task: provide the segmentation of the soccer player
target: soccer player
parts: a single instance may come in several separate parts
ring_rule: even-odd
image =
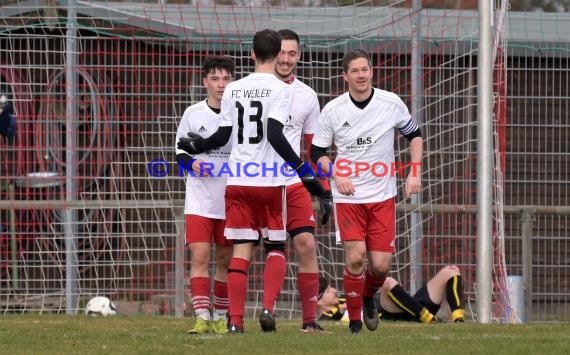
[[[225,208],[224,197],[226,182],[226,176],[210,177],[200,172],[200,165],[205,162],[219,167],[229,159],[231,144],[226,144],[218,150],[200,154],[190,155],[183,150],[176,148],[177,159],[180,165],[192,171],[186,179],[185,217],[186,227],[186,239],[191,254],[190,287],[192,298],[192,304],[197,319],[194,327],[188,333],[201,334],[211,331],[221,334],[227,333],[227,320],[226,316],[228,307],[227,272],[232,250],[232,243],[224,238]],[[225,88],[232,80],[234,72],[234,62],[228,57],[206,57],[203,64],[203,83],[208,95],[207,99],[186,108],[177,131],[176,142],[186,137],[189,131],[207,137],[217,131],[220,120],[221,99]],[[216,244],[216,268],[213,287],[213,320],[210,315],[210,287],[209,266],[212,242]]]
[[[378,314],[374,301],[374,295],[383,284],[390,268],[395,239],[395,197],[397,193],[395,174],[374,170],[381,166],[388,168],[395,166],[394,145],[395,129],[409,140],[411,160],[416,169],[407,176],[404,188],[405,198],[421,191],[421,175],[422,139],[420,129],[411,116],[406,106],[396,94],[372,87],[372,68],[370,58],[364,50],[358,49],[346,54],[343,59],[343,77],[348,85],[348,92],[329,102],[321,113],[311,148],[311,159],[319,165],[324,174],[331,173],[335,183],[332,189],[334,202],[337,239],[343,242],[345,254],[345,265],[343,279],[350,320],[349,328],[352,333],[360,333],[362,326],[360,314],[363,309],[363,321],[370,331],[378,327]],[[325,152],[334,143],[337,148],[336,161],[333,165]],[[339,160],[345,162],[341,170],[336,164]],[[365,269],[367,253],[369,266]]]
[[[341,320],[348,319],[346,309],[346,299],[343,293],[338,291],[338,290],[330,285],[328,280],[321,275],[319,282],[318,307],[319,320],[323,321],[330,320]]]
[[[379,297],[374,298],[379,311],[379,317],[384,320],[403,321],[428,323],[435,323],[439,321],[436,315],[445,300],[449,305],[451,310],[451,317],[454,322],[464,322],[464,300],[462,279],[458,266],[452,265],[443,268],[420,289],[412,296],[402,288],[398,281],[391,277],[387,277],[385,282],[380,289]],[[345,302],[342,293],[330,286],[328,280],[322,277],[320,278],[319,308],[320,320],[348,320]]]
[[[319,196],[325,191],[310,167],[295,152],[283,134],[283,128],[290,114],[292,95],[292,88],[275,77],[275,69],[281,46],[281,39],[278,33],[272,30],[261,30],[254,35],[252,57],[255,61],[255,72],[228,85],[222,98],[220,123],[218,131],[206,140],[190,132],[189,137],[180,140],[178,147],[192,154],[223,146],[232,135],[233,145],[228,163],[229,171],[226,190],[226,218],[225,237],[233,241],[233,252],[228,271],[229,321],[229,333],[242,333],[249,265],[254,247],[259,241],[259,233],[263,237],[267,252],[264,274],[264,285],[263,310],[260,316],[260,324],[263,331],[276,331],[274,305],[282,287],[286,272],[285,249],[286,232],[284,219],[285,191],[285,175],[281,168],[287,162],[294,170],[310,193]]]
[[[311,197],[297,176],[293,175],[287,179],[286,184],[287,216],[286,229],[293,243],[299,264],[297,283],[301,300],[302,314],[302,330],[306,332],[320,331],[324,330],[316,321],[317,299],[319,283],[318,265],[314,232],[316,226],[312,204]],[[295,77],[293,73],[301,56],[298,33],[287,29],[278,31],[282,39],[281,49],[276,68],[276,76],[293,88],[293,103],[290,116],[285,124],[283,133],[297,154],[300,154],[302,136],[304,136],[306,147],[310,149],[316,123],[320,112],[320,108],[315,91]],[[332,198],[329,185],[327,180],[322,180],[325,192],[320,198],[322,213],[323,211],[322,223],[326,225],[332,210]]]
[[[443,268],[421,288],[412,296],[402,288],[398,281],[388,276],[380,292],[380,296],[377,300],[377,306],[379,310],[381,319],[388,320],[418,321],[425,323],[430,323],[439,322],[435,316],[444,300],[447,302],[451,310],[451,317],[454,322],[464,322],[465,310],[464,311],[463,283],[461,274],[459,268],[454,265],[450,265]]]

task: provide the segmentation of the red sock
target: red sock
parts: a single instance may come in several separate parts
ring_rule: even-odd
[[[243,319],[245,311],[245,302],[247,287],[248,271],[250,262],[247,260],[239,258],[232,258],[228,268],[227,285],[229,304],[230,324],[236,324],[243,327]]]
[[[365,275],[364,288],[363,297],[372,298],[374,297],[376,293],[379,289],[384,283],[386,278],[385,276],[381,277],[376,276],[371,270],[369,266],[365,271]]]
[[[213,289],[214,300],[213,305],[215,310],[228,310],[228,291],[227,282],[223,282],[218,280],[214,280],[214,291]]]
[[[263,281],[264,288],[263,303],[263,307],[268,309],[272,314],[274,311],[274,306],[283,286],[286,273],[286,264],[285,255],[281,252],[273,250],[274,251],[269,252],[267,256],[264,268]]]
[[[303,323],[315,322],[316,318],[319,286],[319,273],[298,273],[297,284],[301,300]]]
[[[362,303],[362,297],[364,286],[364,273],[359,275],[355,275],[350,273],[344,268],[343,279],[344,287],[346,299],[347,310],[349,313],[349,319],[361,321]]]
[[[204,311],[209,311],[210,281],[208,277],[194,277],[190,279],[190,288],[192,299],[192,304],[193,308],[197,315],[200,313],[204,313]]]

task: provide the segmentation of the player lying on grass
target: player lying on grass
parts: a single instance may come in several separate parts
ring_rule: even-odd
[[[379,297],[375,297],[376,305],[379,311],[379,318],[383,320],[405,321],[429,323],[435,323],[440,320],[435,316],[445,300],[451,308],[451,320],[455,322],[464,322],[465,312],[464,307],[463,282],[459,268],[453,265],[444,267],[412,296],[406,291],[401,286],[394,278],[388,277],[379,292]],[[348,322],[344,295],[329,284],[328,280],[321,276],[320,283],[318,309],[320,316],[319,320],[342,320]]]

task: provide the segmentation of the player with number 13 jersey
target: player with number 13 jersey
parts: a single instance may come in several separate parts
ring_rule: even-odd
[[[281,38],[277,32],[267,29],[258,32],[254,35],[252,57],[256,63],[254,73],[227,86],[222,97],[219,129],[206,140],[192,132],[188,132],[188,138],[181,138],[177,146],[189,154],[195,154],[223,146],[232,136],[233,144],[229,160],[229,168],[233,174],[229,175],[225,194],[226,210],[225,237],[234,241],[232,257],[228,269],[229,333],[240,333],[244,331],[245,306],[248,270],[254,247],[261,235],[270,250],[265,262],[263,281],[264,285],[263,308],[259,319],[262,331],[272,331],[276,329],[274,307],[285,279],[286,265],[284,257],[286,234],[284,221],[285,189],[285,176],[280,172],[285,161],[291,163],[307,190],[318,196],[324,191],[322,186],[291,146],[283,134],[283,128],[290,113],[292,89],[274,76],[278,53],[281,49]]]
[[[252,186],[284,186],[286,178],[282,172],[282,167],[285,162],[273,148],[267,139],[268,117],[274,119],[285,125],[289,116],[292,97],[291,87],[278,79],[273,74],[256,72],[228,85],[222,99],[221,108],[220,127],[232,126],[232,137],[234,144],[228,164],[232,174],[228,176],[227,185]]]

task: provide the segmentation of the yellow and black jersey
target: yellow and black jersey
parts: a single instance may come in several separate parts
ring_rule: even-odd
[[[338,300],[339,302],[337,306],[332,308],[328,311],[321,314],[319,318],[320,321],[330,320],[333,321],[337,321],[341,320],[344,314],[346,307],[341,310],[340,306],[345,304],[346,303],[346,299],[342,293],[338,293],[340,294],[337,294]]]

